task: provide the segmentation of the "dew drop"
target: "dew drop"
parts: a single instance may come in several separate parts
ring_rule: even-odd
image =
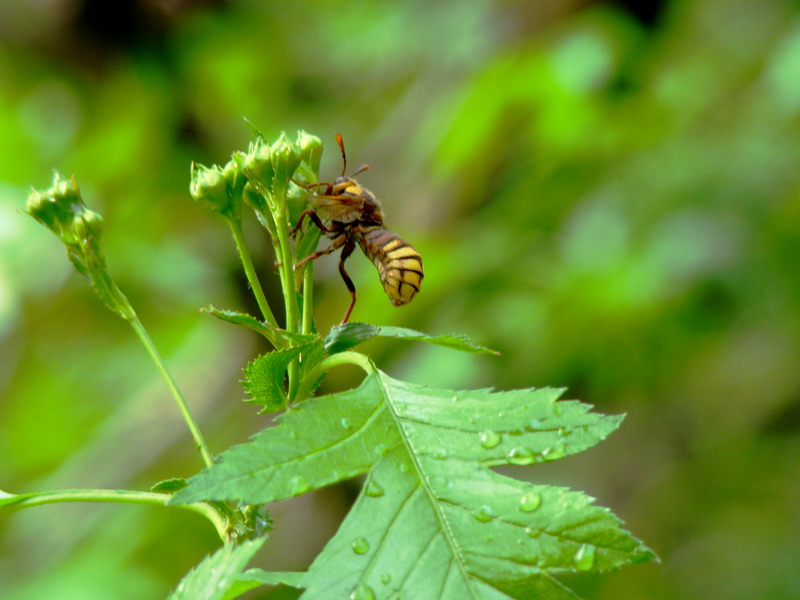
[[[541,533],[540,529],[530,527],[526,527],[524,531],[526,535],[530,538],[535,538],[539,537]]]
[[[480,522],[487,522],[491,521],[495,517],[494,512],[492,508],[487,505],[483,505],[472,511],[472,514],[475,519]]]
[[[435,449],[431,454],[431,457],[437,460],[443,460],[447,458],[448,456],[448,452],[444,449]]]
[[[398,468],[401,473],[407,473],[408,471],[408,464],[404,462],[400,464]]]
[[[480,433],[480,442],[483,447],[487,449],[491,449],[496,447],[502,442],[502,438],[501,434],[491,430],[487,430]]]
[[[370,545],[366,538],[362,537],[357,537],[352,543],[352,550],[357,554],[364,554],[369,551]]]
[[[529,431],[537,431],[543,428],[543,424],[541,420],[537,418],[533,418],[528,424],[525,429]]]
[[[376,598],[375,593],[372,588],[364,584],[359,584],[352,592],[349,597],[349,600],[375,600]]]
[[[386,444],[380,443],[375,445],[375,452],[380,455],[382,455],[388,450],[388,446]]]
[[[382,486],[372,479],[370,479],[367,483],[365,490],[365,495],[371,497],[379,497],[384,495],[385,491]]]
[[[449,479],[449,478],[445,480],[445,486],[448,488],[446,489],[451,489],[455,488],[455,482],[453,479]]]
[[[532,512],[536,510],[540,507],[542,500],[541,495],[537,492],[531,490],[522,495],[520,499],[519,510],[523,512]]]
[[[479,417],[476,415],[474,415],[469,418],[470,425],[471,424],[477,424]]]
[[[302,494],[310,490],[311,486],[307,480],[303,477],[298,475],[293,477],[292,477],[288,484],[289,488],[290,495],[294,496]]]
[[[380,575],[380,580],[382,584],[387,585],[391,582],[392,578],[391,574],[387,573],[384,573]]]
[[[583,544],[578,550],[575,555],[574,558],[576,568],[581,571],[588,571],[594,566],[595,556],[595,546],[588,544]]]
[[[533,450],[525,447],[514,447],[508,454],[508,459],[511,464],[518,465],[530,465],[536,461],[536,455]]]
[[[349,430],[352,426],[351,422],[349,419],[345,418],[341,418],[339,422],[341,427],[346,430]]]
[[[563,442],[555,445],[547,449],[542,452],[542,456],[544,460],[556,460],[564,457],[566,447]]]
[[[521,430],[512,430],[508,432],[510,436],[519,436],[523,435],[524,432]]]
[[[559,436],[563,437],[567,437],[572,434],[572,429],[571,429],[567,427],[560,427],[558,431]]]

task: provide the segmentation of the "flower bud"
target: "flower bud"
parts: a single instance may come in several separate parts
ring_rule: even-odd
[[[300,130],[297,137],[296,144],[299,149],[301,159],[313,170],[315,174],[319,173],[320,164],[323,148],[321,139],[302,130]]]
[[[229,179],[233,179],[233,173],[226,177],[226,172],[216,165],[209,168],[193,162],[191,169],[190,193],[194,199],[211,210],[227,217],[235,217],[238,213],[238,199],[231,194]]]
[[[274,169],[272,161],[272,150],[269,144],[265,143],[260,136],[255,142],[251,142],[246,155],[244,155],[243,163],[249,178],[253,179],[267,190],[271,189],[274,173]]]
[[[42,192],[32,189],[28,197],[26,205],[26,212],[39,222],[55,233],[65,244],[76,244],[78,240],[73,229],[75,217],[86,210],[77,183],[73,177],[66,179],[59,173],[55,171],[53,182],[50,188]]]

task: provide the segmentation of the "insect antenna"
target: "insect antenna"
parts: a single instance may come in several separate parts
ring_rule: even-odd
[[[335,136],[337,142],[340,149],[343,160],[343,167],[341,176],[344,176],[346,172],[347,161],[345,149],[343,139],[340,133],[336,133]]]
[[[345,149],[343,139],[340,133],[336,133],[335,137],[340,148],[341,153],[343,160],[343,167],[341,175],[342,177],[345,175],[347,168],[347,161]],[[369,167],[366,163],[360,167],[353,173],[349,177],[353,177],[367,170]]]

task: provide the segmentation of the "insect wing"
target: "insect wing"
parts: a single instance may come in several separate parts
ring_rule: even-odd
[[[346,223],[356,221],[362,213],[364,201],[362,197],[343,194],[339,195],[315,195],[309,194],[307,197],[310,205],[316,210],[320,217],[324,219]]]

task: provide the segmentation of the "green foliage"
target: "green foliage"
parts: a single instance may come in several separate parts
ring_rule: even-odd
[[[186,576],[170,599],[232,599],[262,583],[286,583],[304,588],[304,599],[403,597],[451,599],[472,598],[576,598],[553,577],[561,573],[610,570],[631,563],[654,560],[656,555],[621,527],[621,522],[606,509],[594,507],[590,498],[562,487],[532,484],[495,473],[491,467],[549,462],[584,451],[615,431],[622,419],[591,413],[588,404],[558,400],[561,390],[528,389],[505,392],[436,389],[393,379],[352,348],[373,337],[421,341],[468,353],[497,354],[458,335],[431,336],[411,329],[355,323],[334,327],[325,338],[316,333],[312,315],[311,266],[298,267],[298,255],[314,249],[301,239],[292,245],[289,189],[303,190],[293,179],[299,169],[304,179],[316,179],[321,149],[319,139],[300,131],[295,143],[283,135],[271,146],[259,138],[246,154],[236,153],[224,168],[193,166],[191,192],[196,201],[224,217],[230,227],[247,277],[265,320],[234,311],[206,308],[213,316],[261,334],[275,349],[257,357],[244,369],[246,393],[267,412],[285,411],[276,418],[278,426],[264,429],[248,443],[232,447],[214,460],[187,404],[136,314],[126,316],[165,380],[208,468],[188,480],[173,478],[154,484],[152,492],[77,490],[2,497],[0,507],[64,501],[111,501],[163,504],[172,492],[170,503],[202,514],[214,524],[225,545]],[[261,572],[242,574],[247,563],[264,542],[272,523],[264,505],[300,495],[366,473],[369,477],[348,517],[305,575]],[[106,272],[100,245],[99,217],[88,218],[73,178],[67,186],[58,177],[51,191],[31,194],[28,211],[60,237],[78,270],[94,279],[98,270],[108,283],[100,289],[119,290]],[[278,327],[250,259],[241,228],[242,206],[252,207],[277,249],[286,320],[285,328]],[[313,394],[327,371],[344,364],[358,365],[368,374],[357,388],[313,398]]]
[[[241,593],[248,590],[241,588],[237,582],[248,562],[264,543],[264,539],[253,541],[247,541],[236,546],[231,544],[225,545],[212,555],[204,559],[198,566],[191,570],[167,600],[225,600],[237,597],[228,593],[232,586],[239,588]]]
[[[222,453],[218,464],[193,478],[171,501],[184,502],[235,500],[248,504],[275,502],[367,472],[370,476],[349,516],[303,579],[304,598],[346,597],[350,593],[396,594],[417,598],[484,598],[492,589],[514,598],[570,598],[575,597],[552,578],[553,573],[609,569],[654,558],[653,553],[619,527],[619,521],[605,509],[594,507],[587,496],[561,488],[529,484],[496,474],[489,467],[512,464],[525,465],[554,460],[583,451],[617,428],[622,419],[590,413],[589,406],[573,401],[555,401],[561,392],[547,389],[507,392],[438,390],[398,381],[374,369],[357,389],[307,400],[278,418],[279,426],[263,430],[249,442]]]
[[[464,352],[498,354],[495,351],[475,344],[465,336],[432,336],[407,328],[384,326],[377,326],[365,323],[349,323],[332,327],[324,342],[326,351],[331,354],[347,350],[374,337],[382,337],[415,341],[422,341]]]

